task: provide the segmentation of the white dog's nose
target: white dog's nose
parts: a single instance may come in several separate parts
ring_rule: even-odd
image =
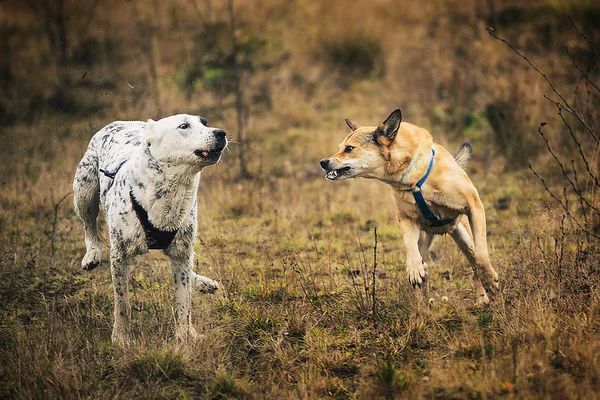
[[[226,136],[226,132],[222,130],[218,129],[217,129],[212,132],[215,136],[216,140],[216,145],[217,149],[215,150],[219,151],[223,150],[227,144]]]
[[[216,137],[220,139],[225,138],[226,134],[226,132],[222,130],[218,129],[216,130],[214,130],[213,133]]]

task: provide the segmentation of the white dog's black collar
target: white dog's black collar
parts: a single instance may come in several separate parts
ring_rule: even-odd
[[[178,230],[170,231],[165,231],[157,229],[149,220],[147,212],[135,198],[131,189],[130,190],[130,199],[135,212],[144,230],[146,238],[147,245],[149,249],[166,249],[172,242]],[[127,160],[123,160],[114,171],[110,172],[100,168],[99,171],[113,180],[120,169]]]
[[[149,221],[147,212],[135,198],[131,189],[130,191],[130,199],[137,216],[144,230],[146,238],[147,245],[149,249],[166,249],[172,242],[178,230],[170,231],[164,231],[157,228]]]

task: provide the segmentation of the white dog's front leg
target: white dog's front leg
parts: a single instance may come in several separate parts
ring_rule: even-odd
[[[198,336],[196,331],[191,322],[191,291],[193,271],[192,270],[193,255],[184,259],[176,258],[171,258],[173,274],[173,279],[176,307],[176,320],[175,337],[180,342],[184,342],[190,339],[194,339]]]
[[[419,239],[421,230],[418,225],[407,219],[400,219],[399,224],[402,231],[407,256],[406,261],[406,268],[410,284],[414,287],[418,286],[421,287],[426,277],[425,267],[427,267],[422,258],[419,249]]]
[[[112,342],[121,346],[125,347],[130,345],[132,332],[131,327],[131,310],[128,298],[128,283],[130,267],[129,262],[122,254],[117,251],[111,251],[111,270],[114,292],[115,303],[114,306],[114,322],[112,336]]]

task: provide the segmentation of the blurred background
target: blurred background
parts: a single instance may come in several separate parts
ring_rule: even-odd
[[[261,398],[476,398],[593,398],[600,390],[600,303],[599,98],[600,2],[592,0],[355,0],[0,0],[0,397]],[[203,171],[199,200],[199,231],[195,270],[220,281],[224,287],[216,296],[194,296],[194,323],[205,339],[185,352],[169,347],[173,325],[170,272],[166,258],[159,251],[135,260],[131,283],[137,345],[126,351],[111,345],[112,293],[106,246],[102,266],[90,273],[79,270],[84,251],[83,232],[72,205],[72,178],[93,133],[113,121],[158,119],[176,113],[198,114],[228,133],[231,144],[219,164]],[[467,170],[480,193],[486,209],[490,254],[504,287],[491,308],[475,309],[470,268],[449,238],[439,238],[432,248],[436,261],[424,299],[406,283],[403,246],[387,185],[365,180],[326,182],[317,161],[334,153],[348,130],[344,117],[365,125],[378,125],[395,109],[401,107],[405,121],[427,128],[438,142],[454,153],[464,140],[472,143],[475,155]]]
[[[0,2],[2,59],[0,63],[2,152],[28,159],[53,159],[53,155],[76,146],[76,154],[82,153],[82,145],[97,129],[114,120],[159,118],[179,112],[204,115],[212,125],[224,127],[239,145],[232,145],[227,175],[261,174],[265,168],[280,175],[294,173],[298,162],[308,166],[329,153],[344,134],[343,118],[351,118],[363,124],[377,124],[395,108],[401,108],[406,120],[428,128],[442,144],[469,140],[475,145],[475,155],[501,156],[507,167],[520,168],[536,158],[543,146],[536,132],[539,122],[556,120],[556,108],[542,96],[550,91],[546,83],[531,67],[488,33],[488,26],[527,56],[560,88],[571,94],[577,77],[573,62],[585,69],[593,62],[594,53],[571,25],[569,15],[593,45],[599,42],[600,7],[593,1],[541,1],[493,0],[472,2],[432,0],[420,3],[384,0],[364,1],[217,1],[205,0],[173,1],[30,0]],[[42,167],[30,176],[29,184],[49,169]],[[18,138],[35,136],[27,149]],[[549,135],[554,143],[561,142],[559,129]]]

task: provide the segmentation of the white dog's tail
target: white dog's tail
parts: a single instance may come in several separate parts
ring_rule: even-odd
[[[472,156],[472,147],[470,143],[466,142],[464,142],[461,146],[458,152],[454,155],[455,160],[459,166],[463,169],[466,169],[466,167],[470,160]]]
[[[100,202],[100,193],[98,157],[94,148],[93,138],[88,148],[77,168],[73,184],[74,200],[75,211],[82,220],[84,227],[86,250],[86,254],[83,259],[81,265],[84,270],[91,270],[100,264],[101,258],[101,238],[97,224]]]

